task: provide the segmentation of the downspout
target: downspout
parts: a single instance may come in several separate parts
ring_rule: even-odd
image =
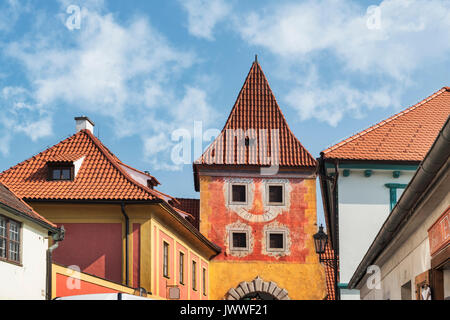
[[[335,173],[333,185],[334,205],[334,219],[335,223],[334,227],[335,249],[334,247],[335,267],[335,278],[336,290],[335,292],[336,296],[336,300],[341,300],[340,289],[338,283],[340,271],[338,260],[340,256],[339,255],[339,217],[338,210],[339,212],[338,201],[338,179],[339,175],[338,166],[338,162],[336,159],[335,164]]]
[[[126,275],[125,276],[125,282],[127,287],[129,284],[129,234],[129,217],[126,212],[125,209],[125,204],[123,201],[121,204],[121,211],[123,215],[125,218],[125,230],[126,228],[125,235],[125,271]]]
[[[46,299],[51,301],[52,297],[52,254],[54,250],[58,248],[59,244],[59,242],[63,241],[65,236],[65,231],[64,226],[61,226],[58,231],[52,235],[52,240],[53,238],[54,243],[52,246],[47,249],[47,271],[46,292]]]

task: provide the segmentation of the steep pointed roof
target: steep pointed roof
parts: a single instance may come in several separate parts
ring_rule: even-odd
[[[450,87],[444,87],[427,98],[416,104],[387,119],[380,122],[330,147],[323,151],[324,158],[332,159],[353,160],[388,161],[422,161],[442,127],[446,121],[450,114]]]
[[[312,156],[302,145],[291,131],[263,72],[259,63],[255,60],[246,79],[223,129],[221,133],[198,160],[193,164],[214,165],[248,165],[265,166],[273,164],[290,167],[315,167],[316,161]]]
[[[21,198],[29,200],[147,200],[162,199],[167,201],[173,198],[149,187],[133,178],[126,169],[123,163],[103,145],[101,141],[88,130],[81,131],[25,161],[5,171],[0,174],[0,182],[6,183],[12,191]],[[48,164],[56,162],[66,163],[80,161],[81,165],[73,181],[53,181],[48,179]],[[148,175],[148,179],[152,180],[152,176]]]

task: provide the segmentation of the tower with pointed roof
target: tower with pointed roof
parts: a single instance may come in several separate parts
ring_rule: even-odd
[[[222,131],[201,156],[193,164],[195,189],[200,192],[200,232],[223,249],[210,263],[210,298],[235,300],[244,299],[324,299],[326,292],[324,271],[315,252],[312,235],[316,230],[316,161],[291,131],[257,59],[255,59]]]

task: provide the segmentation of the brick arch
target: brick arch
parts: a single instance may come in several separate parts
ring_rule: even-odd
[[[225,300],[239,300],[243,298],[247,295],[251,293],[258,292],[263,292],[272,295],[275,299],[280,300],[291,300],[286,289],[280,288],[275,282],[271,281],[269,282],[265,281],[258,276],[251,282],[242,282],[235,288],[230,289],[225,296]]]

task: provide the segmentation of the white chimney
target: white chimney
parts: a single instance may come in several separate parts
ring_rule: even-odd
[[[94,134],[94,129],[95,123],[85,116],[80,116],[82,117],[75,117],[76,123],[76,132],[78,132],[85,129],[91,131],[92,134]]]

